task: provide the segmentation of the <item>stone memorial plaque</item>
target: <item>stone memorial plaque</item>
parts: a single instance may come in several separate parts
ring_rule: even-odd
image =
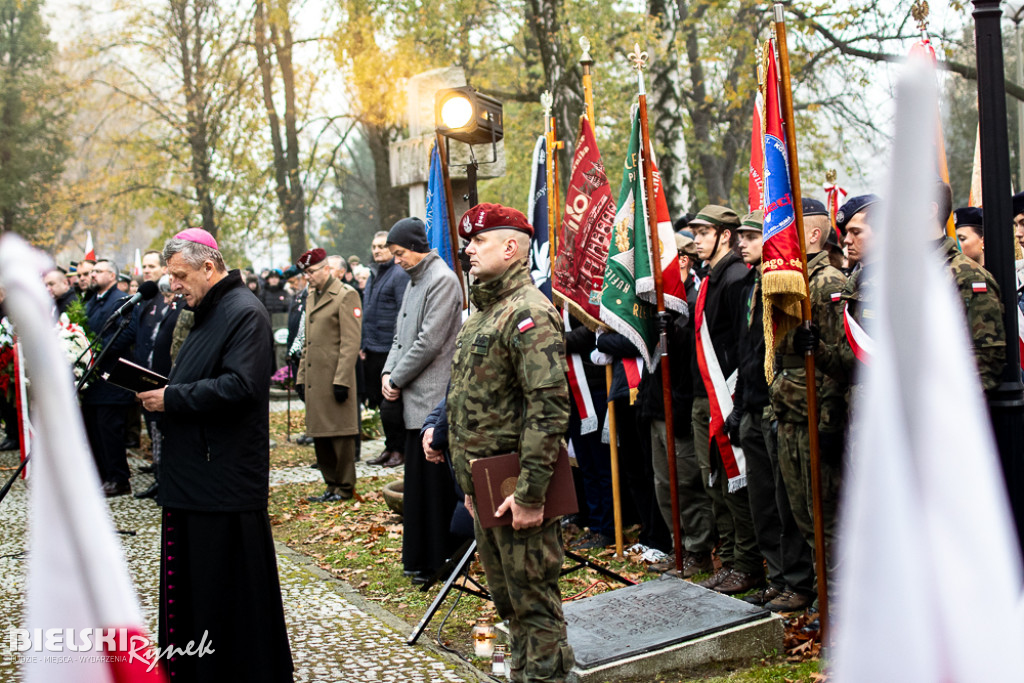
[[[770,612],[736,599],[676,578],[664,576],[660,579],[618,589],[592,597],[567,603],[563,607],[567,624],[569,644],[574,648],[577,666],[585,670],[611,662],[699,638],[712,633],[761,619],[770,618]]]

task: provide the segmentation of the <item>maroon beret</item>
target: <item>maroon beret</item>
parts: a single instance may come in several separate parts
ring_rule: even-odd
[[[463,216],[459,224],[459,235],[467,240],[476,234],[496,229],[511,229],[524,232],[532,237],[533,229],[525,215],[515,209],[497,204],[483,203],[470,208]]]
[[[304,271],[311,266],[318,264],[326,258],[326,251],[322,248],[316,248],[307,251],[300,257],[296,264],[299,269]]]

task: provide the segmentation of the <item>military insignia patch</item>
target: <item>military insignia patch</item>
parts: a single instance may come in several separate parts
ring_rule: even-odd
[[[830,297],[832,302],[836,302],[840,300],[842,295],[841,296],[841,292],[835,292],[830,295]]]
[[[984,293],[988,291],[986,282],[982,281],[983,282],[976,282],[972,283],[972,289],[974,293]]]
[[[518,329],[521,334],[536,326],[531,316],[526,318],[525,318],[517,324]]]
[[[361,308],[357,307],[353,309],[353,314],[356,319],[361,318],[362,313]]]

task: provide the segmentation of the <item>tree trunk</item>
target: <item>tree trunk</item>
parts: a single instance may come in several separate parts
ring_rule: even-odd
[[[670,216],[677,219],[690,210],[690,176],[685,135],[685,106],[681,89],[680,66],[675,44],[678,26],[676,5],[665,0],[649,0],[649,15],[656,19],[660,28],[659,57],[651,62],[650,77],[649,111],[653,111],[655,116],[652,122],[652,133],[656,142],[655,148],[661,152],[656,161],[663,180]]]
[[[374,165],[374,181],[377,199],[377,219],[381,230],[389,230],[395,222],[408,215],[408,191],[401,188],[393,188],[391,184],[390,171],[389,145],[395,135],[392,127],[373,123],[364,123],[363,128]]]
[[[543,69],[545,86],[553,95],[552,115],[556,118],[556,138],[564,142],[564,148],[558,152],[557,159],[561,184],[564,189],[567,185],[572,156],[580,117],[583,113],[585,105],[582,83],[582,72],[578,65],[578,53],[574,59],[575,50],[563,48],[560,43],[560,14],[564,0],[530,0],[526,5],[526,20],[536,42]]]
[[[296,262],[307,249],[304,195],[298,168],[299,164],[298,143],[296,124],[293,66],[291,59],[292,38],[286,12],[284,25],[279,32],[276,22],[270,21],[270,42],[274,48],[284,87],[286,105],[285,114],[285,136],[288,148],[282,143],[279,118],[273,98],[274,71],[267,38],[266,8],[264,0],[257,0],[255,15],[255,36],[254,43],[261,75],[264,102],[267,112],[273,151],[272,163],[280,218],[289,241],[291,261]]]

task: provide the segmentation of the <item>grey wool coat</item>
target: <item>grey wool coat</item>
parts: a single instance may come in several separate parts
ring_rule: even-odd
[[[305,385],[306,434],[313,437],[351,436],[359,433],[360,423],[356,385],[356,362],[360,348],[362,311],[360,298],[356,290],[332,277],[326,282],[322,295],[312,290],[307,297],[305,343],[296,379],[297,383]],[[349,399],[340,404],[334,399],[333,385],[349,387]]]
[[[415,266],[407,271],[410,277],[398,315],[394,340],[382,373],[391,375],[390,379],[401,391],[404,421],[407,429],[419,430],[428,415],[444,396],[449,378],[457,333],[461,325],[462,293],[457,276],[433,249]]]

